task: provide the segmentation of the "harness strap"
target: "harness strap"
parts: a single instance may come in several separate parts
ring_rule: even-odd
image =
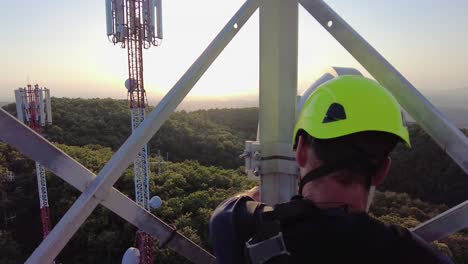
[[[288,264],[287,256],[290,255],[286,248],[283,237],[282,232],[278,232],[277,234],[269,238],[264,240],[257,243],[253,242],[254,238],[252,238],[246,242],[246,248],[250,263],[255,264],[262,264],[266,263],[271,264]]]
[[[274,212],[273,208],[267,206],[263,208],[264,212],[258,214],[257,225],[257,233],[245,243],[246,255],[249,263],[256,264],[262,264],[266,263],[271,264],[288,264],[287,257],[290,254],[286,248],[281,230],[280,221],[269,217],[263,218],[270,213]]]
[[[246,255],[250,263],[255,264],[287,264],[290,254],[287,249],[281,229],[281,224],[307,217],[315,217],[321,210],[315,206],[310,202],[298,196],[289,202],[275,205],[274,208],[266,206],[257,215],[257,231],[253,237],[246,242]]]

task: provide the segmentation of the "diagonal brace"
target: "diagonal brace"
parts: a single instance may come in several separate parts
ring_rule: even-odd
[[[468,200],[434,217],[412,229],[412,231],[418,235],[425,240],[430,242],[444,238],[449,235],[456,232],[468,227]]]

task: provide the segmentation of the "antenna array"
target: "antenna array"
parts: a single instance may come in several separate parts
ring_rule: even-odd
[[[50,90],[46,88],[40,88],[38,84],[34,85],[34,89],[29,83],[26,88],[18,88],[15,93],[17,116],[20,121],[26,124],[35,131],[40,134],[42,132],[42,128],[47,124],[52,124],[51,100],[50,95]],[[43,238],[45,238],[49,233],[51,229],[51,222],[46,180],[45,169],[37,160],[35,164],[37,180],[40,205],[42,227],[43,231]]]

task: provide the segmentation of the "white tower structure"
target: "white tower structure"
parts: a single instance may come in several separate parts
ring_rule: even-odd
[[[159,45],[157,39],[162,39],[162,9],[161,0],[106,0],[106,24],[107,34],[113,44],[120,43],[123,48],[127,47],[128,57],[128,65],[129,77],[125,83],[128,93],[128,97],[131,116],[131,126],[133,132],[142,123],[145,118],[147,101],[143,78],[143,48],[148,48]],[[135,199],[138,204],[147,210],[150,210],[148,154],[148,149],[146,144],[138,153],[134,161],[134,171]],[[152,263],[152,237],[141,231],[137,231],[137,235],[140,263]],[[156,25],[156,17],[158,20]]]
[[[20,121],[26,124],[35,131],[40,134],[43,127],[47,124],[52,124],[51,104],[50,93],[49,89],[45,88],[40,88],[37,84],[33,87],[29,83],[26,88],[20,88],[14,91],[15,93],[17,116]],[[46,180],[44,167],[40,163],[36,161],[35,165],[37,178],[38,190],[40,206],[43,235],[44,239],[48,235],[51,229],[51,223]]]

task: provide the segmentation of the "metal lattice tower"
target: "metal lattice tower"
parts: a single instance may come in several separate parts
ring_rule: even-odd
[[[50,92],[47,88],[40,88],[37,84],[32,87],[29,83],[26,88],[20,88],[15,91],[17,115],[19,120],[27,125],[35,131],[40,134],[46,123],[52,124]],[[45,173],[45,169],[37,160],[35,164],[37,178],[38,190],[40,205],[41,217],[43,233],[44,238],[48,235],[51,229],[50,211],[49,206],[46,180]]]
[[[150,0],[106,0],[107,22],[107,33],[111,40],[115,44],[120,43],[123,48],[127,46],[128,64],[128,72],[129,76],[125,84],[128,91],[128,98],[131,116],[131,121],[132,133],[142,123],[145,118],[147,101],[144,87],[143,68],[143,48],[148,48],[152,45],[157,46],[157,39],[162,34],[155,35],[155,6],[161,7],[160,1]],[[134,161],[134,170],[135,200],[137,204],[150,211],[149,200],[149,183],[148,150],[146,144],[138,153]],[[152,263],[152,240],[151,236],[144,232],[139,230],[136,234],[140,253],[140,263]],[[158,20],[158,29],[162,25]],[[160,29],[157,33],[161,33]]]

